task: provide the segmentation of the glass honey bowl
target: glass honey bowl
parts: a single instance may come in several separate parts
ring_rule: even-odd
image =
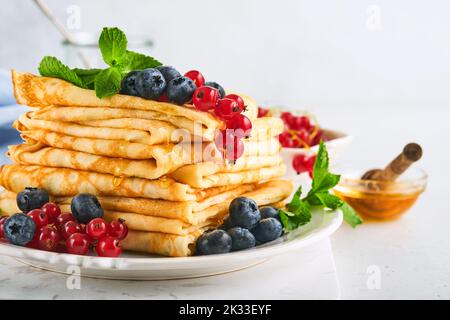
[[[366,218],[377,220],[387,220],[394,219],[399,217],[412,207],[422,192],[426,189],[427,179],[427,174],[422,170],[415,167],[411,167],[396,180],[392,181],[364,180],[360,179],[366,170],[355,170],[348,173],[342,174],[339,184],[334,189],[334,193],[349,204],[353,209]]]

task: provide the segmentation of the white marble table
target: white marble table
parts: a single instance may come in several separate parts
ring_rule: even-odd
[[[339,298],[339,292],[334,263],[329,240],[326,239],[314,245],[295,252],[283,255],[253,267],[232,273],[201,278],[180,280],[158,281],[127,281],[80,278],[80,289],[68,289],[67,284],[68,276],[32,268],[8,257],[0,257],[0,299],[22,298],[33,299],[211,299],[222,299],[226,300],[235,299],[335,299]]]

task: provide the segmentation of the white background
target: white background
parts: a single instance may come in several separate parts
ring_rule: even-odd
[[[277,1],[245,0],[214,1],[208,0],[187,1],[182,0],[45,0],[64,23],[70,18],[66,10],[71,5],[79,5],[81,16],[80,31],[95,32],[106,26],[118,26],[131,35],[141,35],[156,42],[152,54],[165,63],[174,65],[183,71],[194,68],[199,69],[209,78],[218,81],[228,88],[236,88],[253,96],[262,104],[279,104],[311,109],[352,105],[364,107],[376,107],[388,104],[407,108],[413,105],[441,106],[450,104],[450,18],[450,2],[443,0],[420,1],[404,0],[295,0]],[[34,71],[43,55],[54,55],[63,58],[60,35],[42,15],[31,0],[0,0],[0,67]]]
[[[344,225],[331,239],[343,298],[450,298],[450,210],[448,204],[450,154],[449,150],[450,92],[450,1],[377,0],[255,1],[246,0],[214,1],[148,1],[134,0],[67,1],[47,0],[61,21],[67,19],[66,7],[75,3],[81,10],[81,31],[98,31],[104,26],[118,26],[129,34],[143,35],[156,42],[151,52],[155,57],[184,71],[194,68],[201,70],[210,79],[253,96],[263,105],[281,105],[314,111],[324,126],[350,132],[355,140],[341,162],[370,167],[386,164],[407,142],[417,141],[424,147],[424,156],[420,164],[429,174],[429,187],[414,208],[400,220],[384,223],[366,223],[355,231]],[[34,71],[43,55],[65,56],[60,44],[61,38],[30,0],[0,0],[0,68]],[[380,290],[368,290],[366,269],[372,264],[381,269],[382,282]]]

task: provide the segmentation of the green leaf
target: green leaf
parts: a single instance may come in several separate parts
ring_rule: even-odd
[[[72,70],[61,62],[61,61],[54,57],[49,56],[45,56],[41,61],[38,69],[39,73],[43,76],[57,78],[67,81],[79,87],[86,88],[86,87],[82,79],[78,76],[76,72]]]
[[[340,175],[337,175],[327,172],[324,173],[318,176],[318,178],[314,177],[313,182],[315,182],[315,184],[312,188],[309,193],[311,194],[325,192],[331,189],[338,184],[338,183],[340,179]]]
[[[107,64],[111,66],[115,66],[121,62],[125,57],[126,50],[127,46],[127,39],[125,33],[116,27],[110,28],[105,27],[102,32],[100,36],[98,44],[102,54],[103,59]]]
[[[94,84],[97,98],[102,98],[110,96],[115,94],[120,91],[122,77],[120,71],[116,68],[113,67],[100,71],[95,78]]]
[[[140,70],[148,68],[154,68],[163,64],[152,57],[146,55],[131,51],[126,51],[125,56],[122,62],[121,61],[120,67],[124,73],[127,73],[134,70]]]
[[[84,82],[86,88],[90,89],[94,89],[94,84],[96,75],[102,71],[101,69],[84,69],[74,68],[76,69],[71,69],[83,80],[83,84]]]
[[[317,154],[316,157],[313,169],[313,176],[315,179],[316,175],[316,174],[320,174],[323,172],[328,172],[329,166],[329,158],[327,150],[325,145],[321,139],[319,146],[319,149]]]
[[[355,228],[357,225],[362,224],[362,220],[360,217],[353,208],[348,205],[347,203],[343,202],[343,204],[341,207],[341,209],[343,213],[343,217],[344,221],[348,223],[352,228]]]
[[[309,207],[307,203],[302,201],[301,210],[299,210],[295,213],[285,211],[281,209],[279,211],[279,215],[281,222],[283,226],[286,231],[291,231],[296,229],[300,226],[308,223],[311,219],[312,215]]]
[[[324,193],[318,193],[315,195],[319,200],[323,206],[330,209],[335,210],[343,205],[344,203],[340,198],[327,192],[322,192]]]
[[[289,211],[293,212],[297,210],[301,204],[301,197],[300,199],[302,192],[302,186],[300,186],[294,194],[293,197],[287,207]]]

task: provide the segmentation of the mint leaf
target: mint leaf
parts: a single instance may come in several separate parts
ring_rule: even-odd
[[[115,27],[113,28],[109,28],[105,27],[102,32],[100,36],[98,44],[102,54],[103,59],[107,64],[111,66],[115,66],[121,62],[124,58],[126,52],[127,44],[127,40],[126,36],[123,31]]]
[[[360,217],[353,208],[348,205],[347,203],[343,202],[343,204],[341,207],[341,209],[343,213],[343,218],[345,222],[349,224],[352,228],[355,228],[357,225],[362,224],[362,220]]]
[[[338,184],[338,183],[340,179],[340,175],[330,174],[332,173],[326,172],[321,173],[317,179],[315,176],[313,181],[314,185],[310,191],[309,193],[311,194],[325,192],[331,189]]]
[[[72,69],[82,80],[86,88],[90,89],[94,89],[94,84],[95,78],[99,72],[100,73],[103,70],[99,69],[84,69],[74,68],[76,69]]]
[[[283,226],[286,231],[291,231],[296,229],[300,226],[306,224],[311,220],[312,216],[309,207],[307,203],[302,201],[301,211],[300,209],[295,213],[285,211],[281,209],[279,211],[279,215],[281,222]]]
[[[330,209],[335,210],[338,208],[343,206],[344,202],[338,197],[327,192],[325,193],[318,193],[315,195],[322,205]]]
[[[67,66],[62,63],[61,61],[54,57],[49,56],[45,56],[41,61],[38,69],[39,73],[43,76],[57,78],[67,81],[79,87],[86,88],[86,87],[83,81],[77,74],[77,73],[72,70]]]
[[[121,87],[121,83],[122,77],[120,72],[117,68],[111,67],[110,68],[103,70],[96,75],[94,83],[97,98],[102,98],[110,96],[120,91]]]
[[[293,212],[297,210],[301,205],[301,197],[300,199],[302,192],[302,186],[300,186],[294,194],[293,197],[287,207],[289,211]]]
[[[154,68],[163,64],[152,57],[146,55],[131,51],[126,51],[123,61],[120,66],[123,70],[123,72],[127,73],[134,70],[140,70],[148,68]]]

